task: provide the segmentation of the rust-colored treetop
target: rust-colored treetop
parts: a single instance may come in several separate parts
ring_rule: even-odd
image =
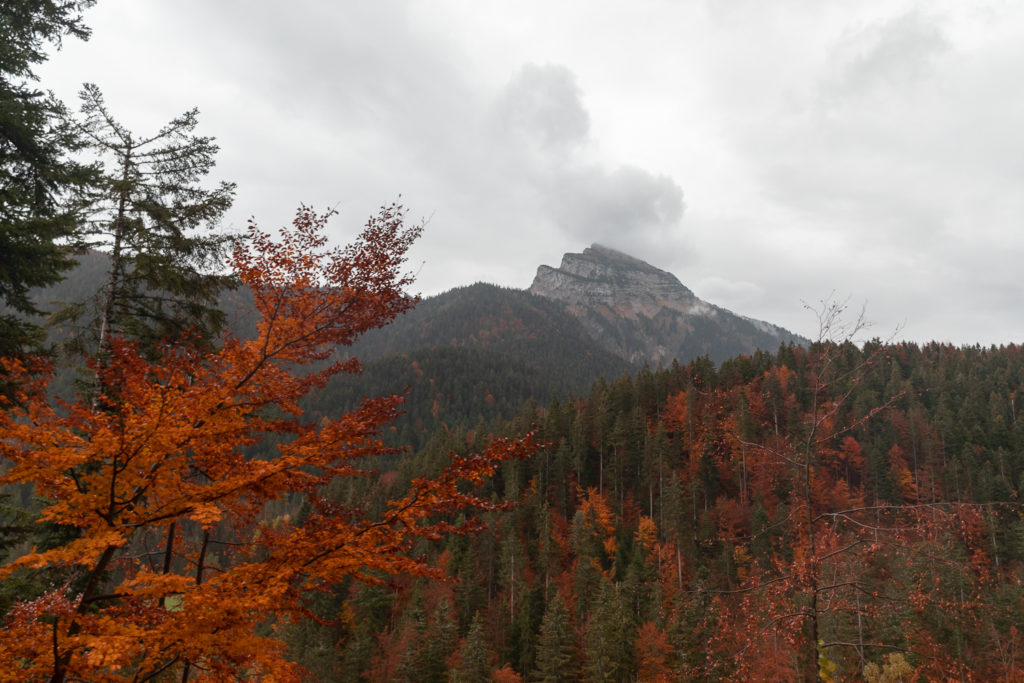
[[[17,572],[59,569],[64,581],[38,599],[19,603],[8,616],[0,646],[0,681],[298,680],[298,668],[286,660],[272,629],[276,620],[302,614],[302,591],[353,577],[372,582],[392,573],[431,574],[431,566],[408,554],[413,540],[464,531],[437,515],[457,509],[496,506],[469,493],[504,459],[526,455],[530,441],[496,441],[480,455],[456,458],[437,477],[414,480],[408,492],[388,502],[378,516],[321,498],[323,486],[336,477],[372,476],[363,459],[396,452],[381,444],[379,428],[397,414],[399,396],[368,399],[350,413],[317,421],[304,420],[299,400],[336,373],[358,371],[356,360],[331,361],[334,349],[389,321],[416,303],[405,291],[412,279],[402,272],[406,252],[421,229],[404,225],[402,208],[392,204],[370,220],[357,240],[343,248],[329,248],[323,233],[328,216],[303,208],[278,240],[250,224],[248,237],[235,247],[230,264],[253,294],[261,319],[253,339],[224,338],[216,352],[168,345],[158,362],[149,362],[130,344],[114,339],[100,371],[101,399],[55,407],[46,401],[43,382],[16,361],[4,361],[23,389],[0,415],[0,453],[12,463],[0,484],[31,483],[47,502],[41,519],[75,529],[72,540],[51,549],[28,552],[0,568],[0,581]],[[297,492],[307,495],[311,512],[301,525],[260,521],[265,504]],[[248,457],[244,451],[267,434],[282,435],[275,458]]]

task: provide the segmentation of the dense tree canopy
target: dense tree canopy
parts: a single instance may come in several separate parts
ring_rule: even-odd
[[[861,346],[830,342],[731,359],[717,368],[704,360],[597,382],[588,395],[529,406],[499,430],[513,436],[535,425],[545,445],[530,460],[505,464],[493,481],[494,495],[520,499],[514,511],[490,517],[490,527],[470,545],[453,538],[440,558],[454,584],[452,603],[464,638],[474,620],[483,623],[494,669],[508,666],[528,680],[947,680],[1017,680],[1024,665],[1019,623],[1024,623],[1024,527],[1019,493],[1024,482],[1024,423],[1016,413],[1024,381],[1024,352],[1019,346],[984,348],[870,342]],[[376,636],[361,631],[358,641],[377,645],[380,658],[357,665],[353,650],[341,650],[348,677],[321,680],[385,680],[373,663],[401,656],[401,625],[409,609],[404,593],[429,595],[434,584],[422,580],[375,604]],[[469,450],[478,441],[477,428],[441,431],[398,471],[400,480],[437,465],[450,449]],[[359,587],[341,592],[337,609],[367,604]]]
[[[323,496],[324,487],[339,479],[372,476],[360,463],[389,451],[378,439],[382,424],[394,417],[400,398],[367,399],[356,411],[315,421],[304,420],[297,400],[335,374],[359,369],[355,360],[325,364],[336,344],[349,344],[367,329],[384,324],[415,303],[403,290],[410,280],[400,272],[406,250],[420,229],[404,226],[401,207],[391,206],[370,220],[360,238],[348,247],[328,249],[322,233],[326,218],[303,208],[281,242],[256,229],[235,249],[231,264],[253,293],[262,318],[253,339],[225,338],[219,352],[177,344],[164,344],[156,361],[148,361],[137,346],[113,335],[101,373],[104,392],[99,410],[88,399],[57,410],[22,363],[9,359],[6,367],[23,382],[21,396],[0,416],[2,455],[12,463],[0,484],[31,483],[48,501],[41,518],[79,531],[74,538],[52,549],[26,552],[0,568],[0,579],[53,566],[69,569],[69,579],[34,600],[17,603],[7,616],[0,651],[0,680],[159,680],[173,672],[180,680],[297,679],[298,669],[287,661],[273,629],[304,614],[303,595],[350,578],[376,584],[391,574],[435,575],[425,559],[410,554],[414,539],[435,539],[475,528],[434,515],[468,507],[497,508],[464,487],[479,486],[503,459],[527,455],[527,441],[497,441],[470,457],[455,456],[431,476],[419,476],[372,514],[364,504],[345,505]],[[300,520],[262,519],[266,505],[298,493],[308,502]],[[242,447],[258,442],[266,433],[284,436],[273,459],[248,458]]]

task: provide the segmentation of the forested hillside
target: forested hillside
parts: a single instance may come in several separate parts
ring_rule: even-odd
[[[560,305],[525,291],[479,283],[420,300],[416,307],[383,328],[370,331],[353,345],[337,348],[336,360],[358,359],[363,372],[338,376],[308,399],[305,406],[314,413],[332,415],[352,409],[365,397],[397,392],[404,397],[403,410],[388,434],[390,442],[419,448],[440,425],[467,427],[513,416],[530,399],[544,405],[555,396],[584,393],[598,376],[614,377],[635,367],[593,342],[581,324]],[[77,263],[59,284],[32,290],[31,299],[40,310],[50,310],[102,291],[109,260],[104,253],[88,252],[75,256]],[[222,291],[217,306],[226,314],[226,328],[242,339],[255,334],[258,315],[250,292],[243,286]],[[50,392],[70,400],[83,369],[74,356],[64,355]],[[50,343],[62,347],[89,330],[70,321],[47,327]],[[96,309],[96,302],[87,301],[82,308]],[[43,324],[46,318],[36,316],[35,322]]]
[[[372,462],[380,477],[324,480],[323,501],[376,518],[414,479],[440,474],[452,455],[480,452],[494,433],[518,438],[533,432],[542,445],[531,459],[506,463],[491,482],[472,490],[484,500],[514,502],[514,507],[486,512],[481,534],[418,541],[411,551],[442,572],[433,578],[377,574],[371,583],[348,579],[304,593],[307,616],[276,625],[310,681],[534,680],[538,681],[809,680],[1016,680],[1021,670],[1019,623],[1024,623],[1024,532],[1019,495],[1024,482],[1024,426],[1017,403],[1024,381],[1024,349],[940,345],[820,343],[734,357],[717,366],[708,359],[637,371],[592,346],[579,324],[552,304],[525,292],[475,284],[433,299],[332,356],[366,360],[363,374],[338,374],[302,401],[305,418],[313,423],[355,410],[362,397],[406,389],[403,413],[383,428],[383,440],[404,450],[381,449]],[[303,527],[322,504],[302,493],[265,503],[258,517],[268,528]],[[258,330],[251,294],[239,288],[220,297],[232,329],[242,337]],[[290,437],[265,435],[248,453],[270,460]],[[88,266],[49,294],[58,298],[90,287]],[[7,488],[9,502],[24,510],[37,509],[31,487]],[[0,593],[8,610],[24,585],[8,580]],[[447,517],[457,527],[471,518]],[[101,256],[86,261],[98,272]]]
[[[581,324],[559,305],[524,291],[480,283],[426,299],[387,327],[369,333],[353,346],[338,351],[345,357],[355,357],[363,363],[363,373],[337,377],[310,401],[310,408],[327,413],[354,407],[362,397],[397,391],[404,395],[403,415],[395,421],[394,443],[418,447],[442,425],[469,427],[512,417],[530,400],[545,404],[555,396],[584,393],[598,376],[617,376],[633,367],[591,341]]]
[[[1024,349],[870,344],[860,348],[848,343],[795,347],[730,360],[717,369],[706,361],[599,382],[582,398],[529,408],[502,430],[515,435],[534,428],[547,445],[529,461],[508,463],[493,483],[493,494],[519,501],[514,511],[489,515],[489,528],[476,539],[454,538],[434,550],[449,579],[374,587],[343,585],[314,599],[322,616],[341,615],[339,623],[306,622],[292,633],[293,652],[314,670],[313,680],[424,681],[482,680],[469,671],[513,670],[529,681],[784,680],[1018,680],[1024,664],[1019,629],[1024,620],[1024,529],[1019,498],[1024,479],[1024,427],[1016,400],[1024,384]],[[445,431],[400,466],[399,479],[440,466],[450,449],[461,453],[482,438],[476,431]]]

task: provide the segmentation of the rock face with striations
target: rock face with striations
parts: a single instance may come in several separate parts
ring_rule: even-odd
[[[775,350],[782,343],[804,343],[808,341],[774,325],[743,317],[699,299],[673,275],[618,251],[596,244],[578,254],[564,254],[560,268],[541,265],[530,289],[532,293],[563,303],[572,314],[579,318],[592,338],[608,350],[635,364],[668,365],[675,359],[682,363],[705,354],[717,363],[737,355],[753,353],[756,349]]]

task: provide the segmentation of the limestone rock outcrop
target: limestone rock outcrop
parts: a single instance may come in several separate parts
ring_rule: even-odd
[[[683,363],[705,354],[717,363],[741,353],[751,354],[758,348],[774,352],[781,343],[803,343],[807,341],[775,325],[747,318],[701,300],[672,274],[619,251],[596,244],[580,253],[566,253],[559,268],[541,265],[529,291],[540,296],[560,302],[581,321],[591,337],[606,349],[635,364],[646,362],[653,366],[670,364],[675,359]]]

